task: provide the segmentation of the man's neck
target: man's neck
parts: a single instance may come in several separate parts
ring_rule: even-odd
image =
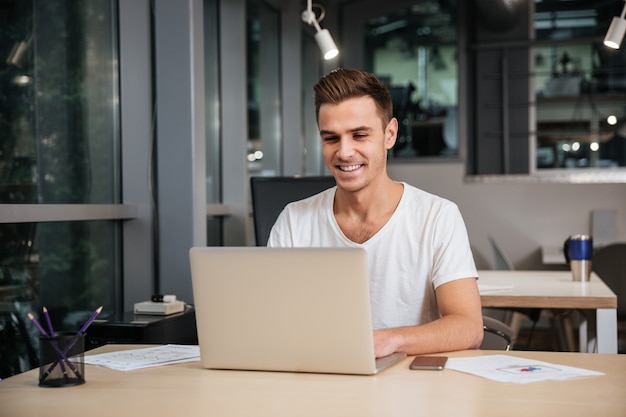
[[[371,184],[367,187],[357,192],[350,192],[338,189],[335,196],[334,209],[335,217],[339,226],[347,237],[357,243],[363,243],[368,240],[384,226],[394,213],[403,193],[403,185],[388,178],[378,184]]]
[[[335,198],[334,210],[336,214],[348,214],[352,216],[368,217],[368,212],[375,216],[380,212],[387,212],[391,208],[395,209],[403,193],[403,185],[390,179],[388,176],[375,183],[371,183],[363,189],[355,192],[346,191],[342,189],[338,188]]]

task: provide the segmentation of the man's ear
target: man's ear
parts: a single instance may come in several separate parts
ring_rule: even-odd
[[[395,144],[397,139],[398,125],[398,121],[395,117],[390,120],[385,129],[385,149],[390,150]]]

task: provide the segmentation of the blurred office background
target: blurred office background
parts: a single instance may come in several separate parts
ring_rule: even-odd
[[[592,212],[606,212],[614,226],[609,239],[626,241],[626,147],[626,53],[602,47],[602,39],[612,17],[620,14],[623,1],[388,0],[315,1],[314,10],[334,37],[341,54],[324,62],[314,40],[315,29],[301,20],[306,0],[0,0],[0,340],[1,378],[34,366],[36,333],[25,317],[47,305],[57,330],[74,329],[98,306],[104,305],[103,318],[128,310],[154,293],[176,294],[178,298],[192,303],[188,250],[195,245],[254,245],[249,186],[250,176],[324,175],[311,91],[319,76],[338,66],[364,68],[389,83],[401,128],[397,145],[388,156],[391,176],[457,202],[464,216],[479,269],[496,265],[489,237],[495,237],[518,269],[562,269],[564,264],[544,264],[541,248],[560,245],[569,234],[592,232]]]

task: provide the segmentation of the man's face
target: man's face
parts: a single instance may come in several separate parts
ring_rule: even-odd
[[[386,163],[387,151],[395,144],[397,129],[397,122],[394,118],[384,127],[374,101],[370,96],[355,98],[350,98],[338,104],[324,104],[319,108],[318,123],[323,146],[323,155],[325,163],[335,178],[339,187],[345,190],[355,192],[362,189],[381,176],[386,176]]]

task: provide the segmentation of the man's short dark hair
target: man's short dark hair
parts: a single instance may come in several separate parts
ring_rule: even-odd
[[[374,100],[382,120],[383,124],[383,128],[387,125],[393,116],[393,109],[392,100],[387,86],[380,81],[375,75],[359,69],[347,69],[337,68],[320,79],[314,87],[315,97],[316,119],[319,115],[319,110],[322,104],[338,104],[347,99],[369,96]]]

